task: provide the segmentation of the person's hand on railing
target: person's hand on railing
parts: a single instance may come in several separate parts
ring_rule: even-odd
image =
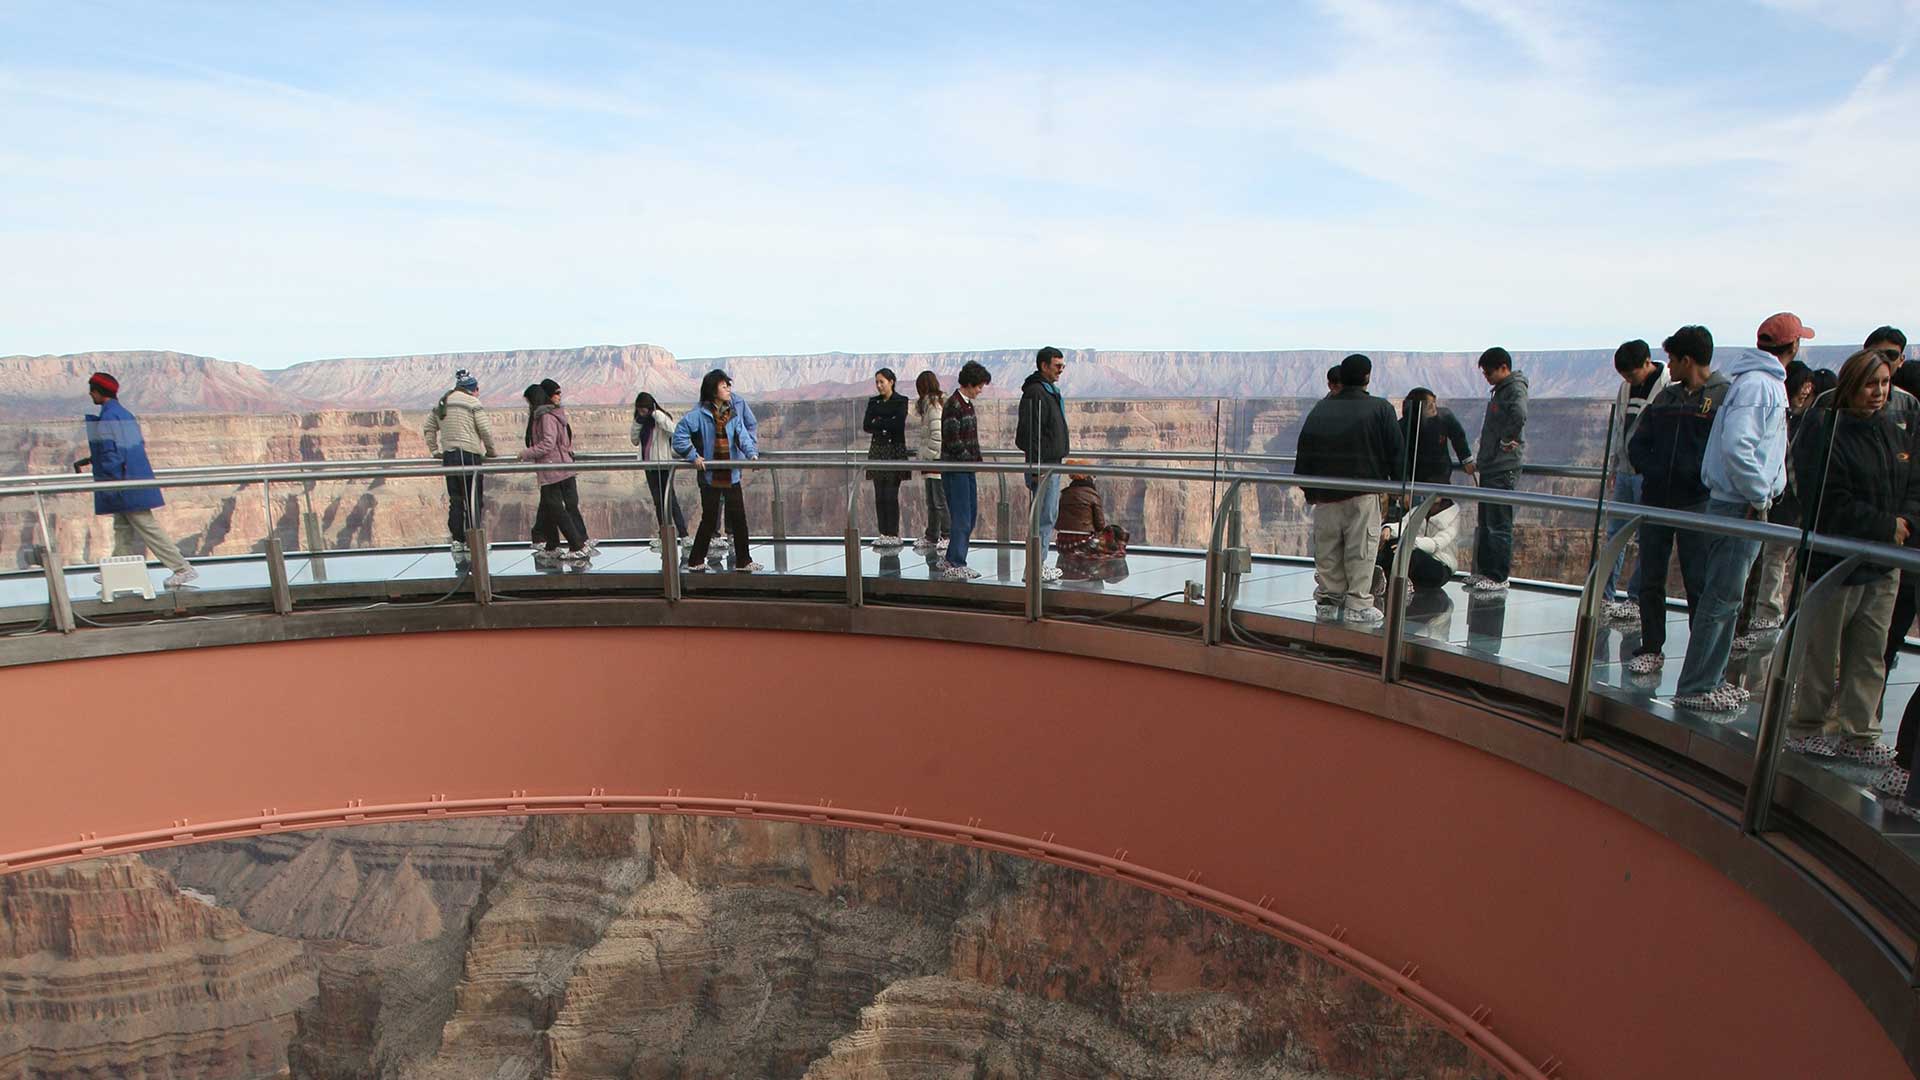
[[[1471,478],[1477,475],[1477,465],[1473,462],[1469,461],[1463,463],[1461,467],[1463,472]]]
[[[1908,520],[1902,518],[1896,518],[1894,530],[1894,545],[1905,546],[1912,533]]]
[[[75,473],[83,473],[90,469],[92,462],[91,457],[84,457],[73,462],[72,468]]]
[[[705,462],[701,455],[696,454],[692,456],[691,461],[696,469],[704,468]]]

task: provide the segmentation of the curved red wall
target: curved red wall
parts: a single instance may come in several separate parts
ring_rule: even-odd
[[[1785,923],[1707,864],[1617,811],[1524,769],[1452,741],[1334,705],[1166,670],[1019,650],[829,633],[719,630],[569,629],[407,634],[80,660],[0,671],[6,753],[0,756],[0,859],[46,845],[239,819],[448,800],[677,794],[861,810],[1051,841],[1183,878],[1267,906],[1392,966],[1419,965],[1413,977],[1464,1013],[1490,1008],[1489,1026],[1536,1064],[1557,1058],[1571,1077],[1907,1077],[1896,1049],[1852,991]]]

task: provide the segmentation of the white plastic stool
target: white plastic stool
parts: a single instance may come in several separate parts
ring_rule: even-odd
[[[118,592],[138,592],[147,600],[154,600],[155,594],[144,555],[108,556],[101,560],[101,602],[111,603]]]

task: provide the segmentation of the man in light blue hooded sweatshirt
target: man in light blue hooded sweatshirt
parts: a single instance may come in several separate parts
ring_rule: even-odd
[[[1708,513],[1715,516],[1763,522],[1772,502],[1785,492],[1787,450],[1785,368],[1798,354],[1801,341],[1815,335],[1792,313],[1779,313],[1760,324],[1756,350],[1742,350],[1721,369],[1731,386],[1715,417],[1704,455],[1702,477],[1709,491]],[[1724,680],[1747,576],[1762,546],[1758,541],[1716,534],[1711,540],[1700,600],[1691,622],[1690,637],[1674,700],[1675,706],[1710,712],[1736,712],[1745,706],[1751,694]]]

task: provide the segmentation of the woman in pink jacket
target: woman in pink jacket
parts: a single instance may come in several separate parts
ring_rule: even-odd
[[[549,566],[564,562],[584,565],[597,551],[597,545],[587,537],[585,525],[579,510],[575,472],[563,468],[539,469],[536,474],[540,489],[540,501],[532,532],[536,564]],[[562,388],[552,379],[528,387],[524,395],[530,407],[525,449],[518,454],[519,460],[557,466],[573,463],[571,425],[562,401]],[[564,534],[569,548],[564,554],[558,550],[559,534]]]

